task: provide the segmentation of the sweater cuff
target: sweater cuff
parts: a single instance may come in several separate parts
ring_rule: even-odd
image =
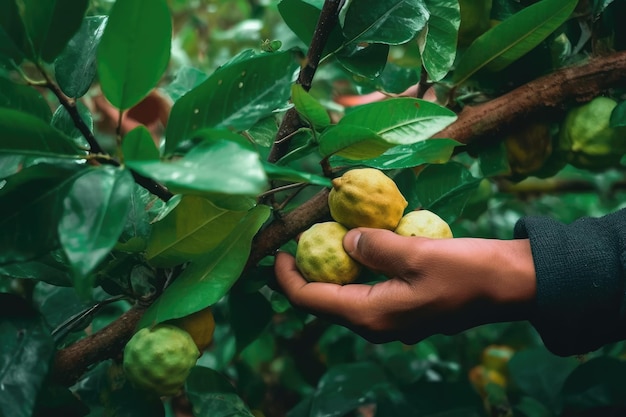
[[[537,291],[534,311],[530,321],[539,333],[545,345],[552,353],[562,356],[587,353],[608,343],[623,339],[626,334],[621,308],[624,297],[624,242],[622,237],[626,229],[626,210],[600,218],[582,218],[568,226],[548,218],[532,217],[522,218],[515,226],[514,234],[516,238],[529,238],[537,277]]]

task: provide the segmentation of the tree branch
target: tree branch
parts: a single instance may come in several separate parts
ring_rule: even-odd
[[[464,143],[473,143],[498,130],[501,124],[509,125],[522,119],[549,109],[567,105],[569,102],[588,100],[602,91],[614,86],[626,84],[626,52],[620,52],[609,56],[595,59],[584,65],[563,69],[533,81],[489,102],[463,109],[456,122],[436,135],[436,137],[449,137]],[[88,365],[111,357],[120,351],[132,334],[143,311],[138,308],[134,308],[97,333],[69,347],[58,352],[54,366],[54,374],[57,380],[66,385],[71,385],[80,377]],[[282,245],[299,233],[329,215],[327,200],[329,190],[323,190],[297,208],[283,216],[275,219],[255,237],[245,269],[253,267],[264,257],[271,254]]]
[[[306,57],[300,71],[297,82],[307,91],[311,89],[311,84],[330,34],[338,22],[338,15],[342,2],[341,0],[326,0],[321,11]],[[295,109],[291,108],[285,115],[279,128],[273,145],[268,156],[268,161],[273,163],[279,160],[288,150],[290,141],[285,139],[303,125]]]
[[[479,141],[487,136],[491,136],[507,127],[547,111],[563,109],[573,102],[587,101],[609,88],[626,84],[626,52],[619,52],[614,54],[593,59],[582,65],[564,68],[532,81],[488,102],[473,106],[466,106],[460,113],[457,121],[433,137],[452,138],[464,144]]]

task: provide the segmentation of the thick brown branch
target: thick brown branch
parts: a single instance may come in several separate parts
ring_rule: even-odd
[[[465,107],[461,112],[457,121],[439,133],[434,137],[451,138],[465,144],[481,140],[483,137],[492,135],[501,129],[547,111],[561,108],[572,102],[589,100],[603,91],[615,86],[626,85],[626,52],[620,52],[607,56],[596,58],[583,65],[565,68],[532,81],[504,95],[479,105]]]
[[[142,306],[135,306],[121,316],[116,320],[96,333],[85,338],[64,349],[58,351],[55,358],[53,372],[53,379],[60,384],[71,386],[81,377],[92,364],[118,356],[125,344],[133,334],[137,323],[145,310]]]
[[[321,11],[306,57],[300,71],[297,82],[307,91],[311,88],[311,84],[330,34],[335,27],[338,21],[338,14],[342,1],[340,0],[326,0]],[[268,158],[268,162],[275,162],[285,155],[289,147],[289,140],[284,139],[290,135],[303,125],[295,109],[291,108],[285,115],[277,133],[274,144],[271,149]]]

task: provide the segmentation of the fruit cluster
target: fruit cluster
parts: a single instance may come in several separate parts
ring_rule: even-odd
[[[371,168],[352,169],[332,181],[333,187],[330,192],[328,200],[332,221],[315,224],[301,234],[296,253],[296,265],[306,280],[346,284],[353,282],[357,279],[362,269],[361,265],[347,254],[343,246],[343,239],[349,229],[359,227],[386,229],[404,236],[417,236],[433,238],[451,238],[452,234],[449,225],[435,214],[427,210],[417,210],[404,214],[408,203],[392,179],[379,170]]]

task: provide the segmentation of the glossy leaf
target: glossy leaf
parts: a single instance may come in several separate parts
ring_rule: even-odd
[[[357,160],[368,159],[378,156],[394,145],[378,134],[369,128],[358,125],[353,125],[345,123],[341,123],[324,131],[319,140],[319,152],[323,157],[334,155],[341,156],[348,159]]]
[[[154,179],[164,184],[173,192],[208,196],[219,195],[242,195],[255,196],[267,188],[267,179],[258,154],[237,143],[227,140],[203,141],[195,147],[181,159],[173,162],[151,161],[126,161],[129,167],[143,175]]]
[[[278,9],[282,18],[287,25],[306,46],[310,45],[320,14],[323,2],[315,2],[303,0],[281,0],[278,4]],[[343,35],[340,27],[337,24],[330,33],[329,38],[324,48],[322,55],[325,56],[340,49],[346,40]]]
[[[71,166],[59,165],[38,164],[27,168],[10,177],[6,178],[6,184],[0,190],[0,228],[2,232],[0,236],[0,264],[31,260],[48,252],[58,246],[57,231],[57,225],[64,211],[63,201],[74,179],[81,174],[82,167],[75,165]]]
[[[0,350],[0,415],[15,417],[32,417],[39,391],[48,373],[55,349],[53,340],[46,322],[28,303],[18,296],[2,293],[0,297]]]
[[[188,92],[202,83],[207,78],[207,74],[197,68],[186,66],[182,66],[176,73],[175,77],[171,83],[163,87],[163,91],[175,102]]]
[[[626,127],[626,101],[622,101],[614,108],[611,114],[610,121],[610,127],[614,128],[619,127]]]
[[[404,97],[385,100],[356,107],[345,115],[336,126],[347,125],[360,126],[372,130],[388,142],[392,144],[411,144],[429,138],[456,120],[456,114],[450,110],[425,100]]]
[[[443,165],[430,165],[423,169],[418,176],[415,186],[415,191],[422,208],[435,212],[447,222],[452,223],[462,211],[469,198],[475,191],[480,183],[480,178],[473,177],[469,171],[462,164],[455,162],[450,162]]]
[[[82,133],[77,127],[69,112],[61,105],[58,106],[53,115],[50,124],[55,128],[69,137],[73,139],[75,143],[83,149],[88,149],[89,145]],[[90,131],[93,131],[93,118],[88,107],[81,102],[79,100],[76,104],[79,115]]]
[[[277,180],[290,181],[295,183],[299,182],[330,187],[331,183],[328,178],[313,174],[282,166],[280,166],[264,162],[263,166],[268,177],[273,180]]]
[[[430,12],[430,16],[426,26],[422,31],[418,39],[418,44],[424,67],[428,73],[430,81],[439,81],[447,74],[455,60],[459,25],[460,25],[460,12],[458,0],[424,0]]]
[[[336,55],[337,61],[349,71],[355,75],[369,79],[374,79],[380,76],[386,65],[389,52],[389,46],[385,44],[371,44],[367,45],[357,44],[351,44],[340,50]]]
[[[419,81],[418,72],[414,66],[406,67],[398,65],[390,61],[385,63],[384,68],[378,77],[372,80],[360,80],[361,84],[369,86],[374,89],[393,94],[399,94],[404,92],[411,87],[416,85]]]
[[[171,267],[204,256],[214,248],[231,233],[241,219],[246,215],[246,211],[232,211],[217,207],[210,201],[200,197],[187,195],[183,197],[177,206],[162,220],[154,224],[146,249],[146,257],[152,265],[160,267]]]
[[[96,55],[99,44],[107,22],[107,16],[89,16],[84,19],[78,32],[72,37],[64,50],[56,59],[54,65],[56,79],[60,88],[68,97],[77,98],[82,97],[88,90],[92,83],[97,71],[96,62]]]
[[[252,56],[244,52],[244,57],[237,57],[217,70],[204,82],[179,99],[173,106],[167,128],[166,154],[172,152],[181,141],[187,139],[191,133],[199,129],[208,127],[230,129],[237,131],[244,130],[252,126],[259,120],[270,115],[278,108],[284,106],[289,98],[293,75],[297,65],[291,52],[266,53]]]
[[[16,84],[4,78],[0,77],[0,108],[4,108],[22,111],[45,121],[49,122],[51,117],[51,113],[49,105],[39,91],[32,87],[25,85]]]
[[[331,124],[330,117],[326,109],[299,84],[293,84],[291,90],[291,99],[296,109],[300,115],[302,117],[309,122],[311,126],[317,129],[322,129]]]
[[[270,215],[270,207],[259,205],[247,213],[228,236],[211,252],[202,258],[189,264],[181,274],[148,309],[139,323],[139,327],[146,327],[163,321],[188,315],[212,305],[221,299],[230,289],[242,273],[250,252],[252,239]]]
[[[270,303],[263,295],[258,292],[254,292],[249,294],[240,292],[231,292],[228,297],[230,316],[230,321],[235,337],[238,352],[240,352],[256,339],[266,329],[274,314]],[[255,314],[249,314],[252,310]]]
[[[115,2],[111,10],[107,24],[99,44],[97,54],[97,71],[104,95],[114,106],[122,110],[130,108],[139,102],[155,87],[167,68],[170,56],[172,29],[172,22],[166,0],[121,0]]]
[[[122,152],[125,160],[134,160],[138,161],[145,160],[159,160],[160,155],[153,138],[148,129],[145,126],[141,125],[128,132],[124,137],[122,143]]]
[[[453,80],[456,85],[460,85],[478,71],[484,68],[496,72],[502,70],[535,47],[567,20],[578,2],[574,0],[542,0],[522,10],[495,26],[475,40],[467,49],[456,65]]]
[[[28,279],[39,280],[57,286],[70,287],[73,282],[73,272],[61,255],[59,251],[54,251],[35,260],[4,265],[0,265],[0,276],[5,276],[13,278]]]
[[[21,18],[29,40],[34,58],[40,58],[47,62],[52,62],[61,52],[72,37],[79,29],[88,6],[89,0],[51,0],[43,2],[36,0],[21,0],[19,9]]]
[[[0,143],[0,154],[5,153],[16,153],[34,156],[49,156],[54,157],[77,158],[80,151],[71,139],[39,118],[26,113],[14,110],[0,108],[0,129],[3,133],[3,139]]]
[[[244,417],[254,417],[254,416],[226,377],[214,370],[204,367],[197,366],[192,369],[190,374],[185,383],[185,391],[188,397],[192,407],[193,416],[198,417],[229,417],[233,416]]]
[[[405,43],[414,38],[424,27],[429,17],[429,12],[425,5],[423,0],[382,0],[374,2],[366,0],[352,0],[348,5],[343,24],[343,31],[350,43],[357,42],[383,43],[391,45],[397,45]]]
[[[130,209],[130,198],[134,185],[134,181],[129,171],[124,169],[109,167],[101,167],[90,169],[74,181],[70,191],[64,200],[64,212],[58,225],[59,238],[65,253],[78,278],[85,278],[101,262],[115,245],[123,229],[126,217]],[[82,280],[77,280],[77,288]]]
[[[392,147],[376,158],[361,160],[357,162],[358,164],[372,167],[383,170],[409,168],[425,164],[440,164],[448,162],[453,152],[455,147],[463,145],[451,139],[438,139],[429,139],[409,145],[399,145]],[[330,161],[335,165],[351,164],[355,162],[350,161],[346,161],[340,158],[334,158]]]
[[[17,4],[15,0],[6,0],[0,2],[0,64],[4,61],[13,61],[17,64],[21,63],[26,52],[30,52],[30,48],[28,45],[26,33],[22,20],[20,16]]]

